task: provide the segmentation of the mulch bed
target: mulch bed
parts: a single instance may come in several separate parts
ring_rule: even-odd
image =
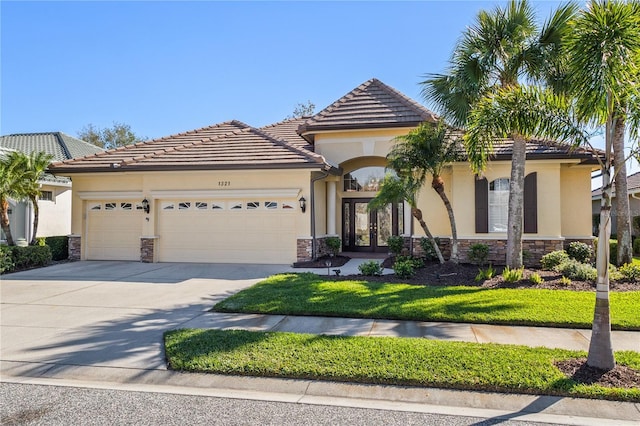
[[[295,262],[293,265],[294,268],[326,268],[339,267],[345,265],[351,258],[347,256],[338,255],[334,256],[330,256],[326,255],[318,258],[315,260],[300,262]],[[328,265],[327,262],[331,262]]]
[[[611,388],[640,388],[640,371],[624,366],[618,365],[613,369],[608,371],[588,366],[586,363],[587,358],[580,358],[554,362],[556,367],[569,378],[574,380],[579,383],[583,383],[589,385],[594,384]]]

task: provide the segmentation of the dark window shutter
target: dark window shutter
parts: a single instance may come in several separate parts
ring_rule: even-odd
[[[531,173],[525,177],[524,190],[524,233],[538,233],[537,222],[537,173]]]
[[[488,233],[488,182],[486,178],[479,179],[481,178],[476,177],[475,182],[475,233]]]

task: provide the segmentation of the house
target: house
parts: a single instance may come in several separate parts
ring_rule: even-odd
[[[71,256],[78,259],[113,259],[149,262],[230,262],[287,263],[314,258],[325,251],[323,242],[327,236],[340,236],[345,252],[387,252],[386,240],[389,235],[402,235],[417,248],[422,229],[414,224],[409,207],[402,203],[376,211],[367,211],[367,202],[374,196],[385,173],[386,157],[397,136],[403,135],[423,121],[436,122],[436,114],[377,79],[370,79],[312,117],[287,120],[257,129],[236,120],[51,165],[50,170],[57,175],[74,177]],[[530,144],[527,153],[527,178],[524,246],[534,263],[545,253],[560,248],[568,241],[591,241],[591,218],[589,214],[590,174],[596,163],[590,151],[541,140]],[[511,147],[510,141],[499,141],[485,175],[476,179],[466,162],[452,164],[443,174],[446,190],[455,211],[462,259],[471,244],[482,242],[491,244],[491,260],[497,264],[505,261],[507,200]],[[447,246],[450,229],[447,213],[438,195],[427,185],[420,194],[419,204],[432,231]]]
[[[632,219],[632,235],[637,236],[639,232],[636,226],[634,226],[633,218],[640,216],[640,171],[631,175],[627,176],[627,189],[629,200],[630,215]],[[597,235],[600,218],[600,210],[602,198],[602,189],[598,188],[591,192],[592,200],[593,234]],[[615,186],[612,186],[612,195],[611,199],[612,203],[611,216],[611,232],[614,236],[617,232],[617,218],[615,206]]]
[[[40,181],[41,193],[38,201],[39,209],[39,221],[37,236],[54,236],[71,234],[71,181],[68,177],[56,176],[46,173]],[[47,133],[28,133],[0,136],[0,149],[7,151],[19,151],[29,154],[33,152],[44,152],[53,156],[53,161],[60,161],[88,155],[104,151],[100,148],[60,132],[49,132]],[[9,218],[12,236],[15,241],[22,239],[30,242],[33,232],[33,208],[29,202],[19,202],[15,200],[10,200]],[[6,239],[3,232],[0,239]]]

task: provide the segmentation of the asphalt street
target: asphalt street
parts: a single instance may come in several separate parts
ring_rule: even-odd
[[[347,425],[351,426],[432,425],[452,426],[481,425],[533,426],[543,424],[498,418],[489,419],[484,418],[358,408],[208,397],[204,396],[125,391],[119,390],[0,383],[0,399],[2,403],[1,425],[88,425],[225,425]]]

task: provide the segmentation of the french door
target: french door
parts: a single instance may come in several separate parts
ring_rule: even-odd
[[[388,252],[387,238],[392,235],[398,235],[403,228],[402,222],[403,218],[402,204],[388,204],[382,209],[368,211],[367,206],[370,199],[360,199],[343,199],[342,209],[343,229],[343,251],[370,252]]]

